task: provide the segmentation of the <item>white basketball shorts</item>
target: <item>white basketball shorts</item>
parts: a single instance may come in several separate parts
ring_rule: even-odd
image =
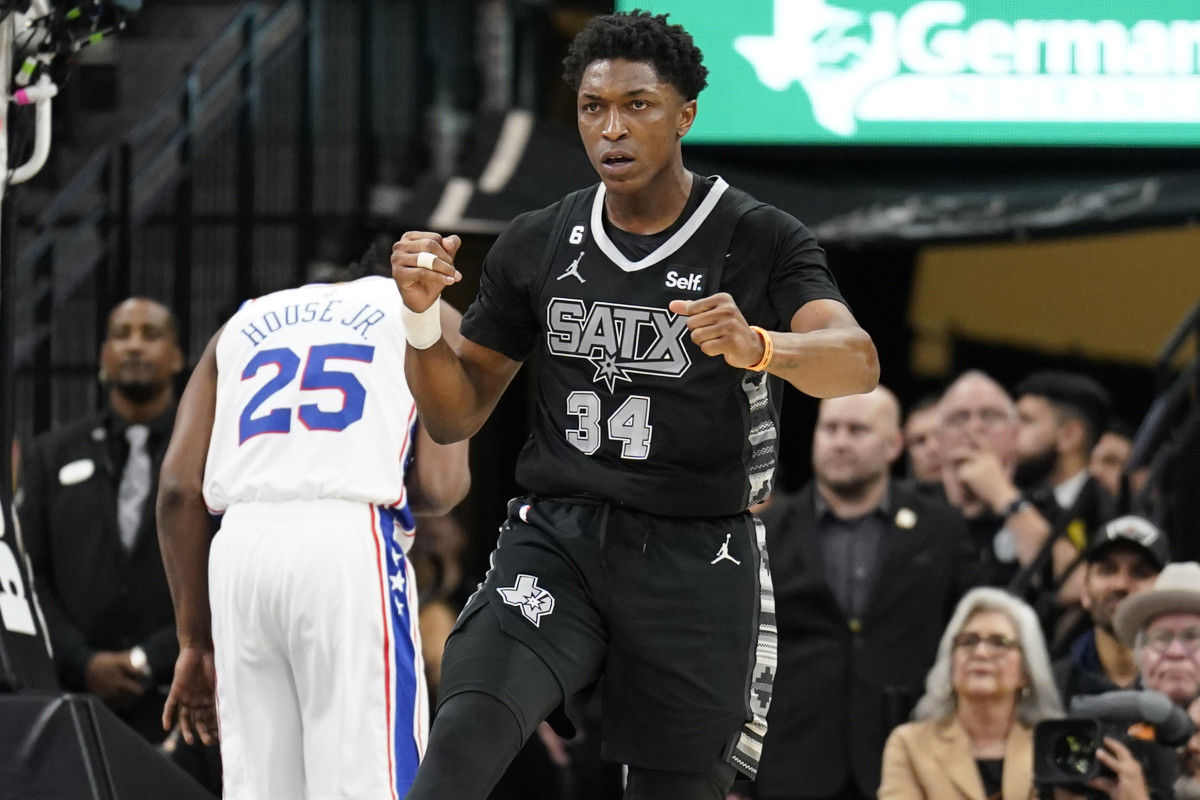
[[[399,800],[411,784],[428,737],[428,700],[418,634],[415,580],[387,510],[339,499],[301,502],[236,504],[228,509],[211,548],[209,572],[225,797],[229,800]]]

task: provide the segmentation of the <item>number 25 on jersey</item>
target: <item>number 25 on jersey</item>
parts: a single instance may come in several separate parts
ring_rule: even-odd
[[[278,407],[257,415],[260,408],[274,395],[290,384],[300,371],[300,391],[340,390],[343,399],[341,409],[325,412],[315,403],[300,404],[296,410],[298,419],[309,430],[340,431],[362,418],[367,391],[355,375],[347,371],[334,369],[327,362],[341,360],[371,363],[374,357],[374,347],[369,345],[338,343],[312,346],[303,360],[291,348],[273,348],[257,352],[242,372],[242,380],[253,378],[264,366],[275,365],[279,372],[255,393],[241,413],[239,420],[239,445],[256,435],[267,433],[287,433],[291,430],[292,407]]]

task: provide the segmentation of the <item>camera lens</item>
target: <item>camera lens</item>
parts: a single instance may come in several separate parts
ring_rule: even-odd
[[[1053,763],[1060,769],[1067,773],[1082,776],[1087,776],[1095,760],[1096,746],[1095,740],[1075,733],[1067,732],[1054,743],[1052,751]]]

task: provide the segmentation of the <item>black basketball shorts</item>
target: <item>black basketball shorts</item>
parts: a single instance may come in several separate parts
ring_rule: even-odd
[[[521,697],[523,691],[505,687],[522,679],[503,670],[453,670],[448,663],[459,655],[479,666],[488,662],[472,651],[471,618],[480,613],[496,614],[504,633],[533,649],[550,668],[561,686],[566,717],[578,728],[589,694],[602,674],[603,754],[607,760],[658,770],[691,771],[707,769],[718,756],[752,777],[756,771],[776,664],[777,651],[774,606],[762,524],[749,513],[717,518],[662,517],[599,502],[525,497],[511,501],[487,577],[461,615],[446,650],[444,674],[455,673],[454,685],[441,685],[440,700],[466,690],[486,690],[501,698]],[[480,637],[481,646],[496,648],[496,640]]]

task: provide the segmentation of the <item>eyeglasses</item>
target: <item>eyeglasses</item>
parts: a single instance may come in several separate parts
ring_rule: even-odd
[[[998,658],[1019,647],[1018,642],[1013,638],[1003,634],[992,634],[985,636],[975,633],[963,633],[955,637],[953,641],[954,648],[969,652],[974,651],[978,645],[983,644],[985,653],[988,657]]]
[[[1165,629],[1160,629],[1149,632],[1146,636],[1146,647],[1158,653],[1163,653],[1171,647],[1172,643],[1178,640],[1188,655],[1195,653],[1200,647],[1200,628],[1187,628],[1177,632]]]
[[[943,424],[946,428],[955,429],[965,428],[973,417],[977,417],[987,428],[1012,421],[1012,415],[1003,409],[992,407],[988,407],[976,410],[966,409],[960,409],[947,414],[943,419]]]

